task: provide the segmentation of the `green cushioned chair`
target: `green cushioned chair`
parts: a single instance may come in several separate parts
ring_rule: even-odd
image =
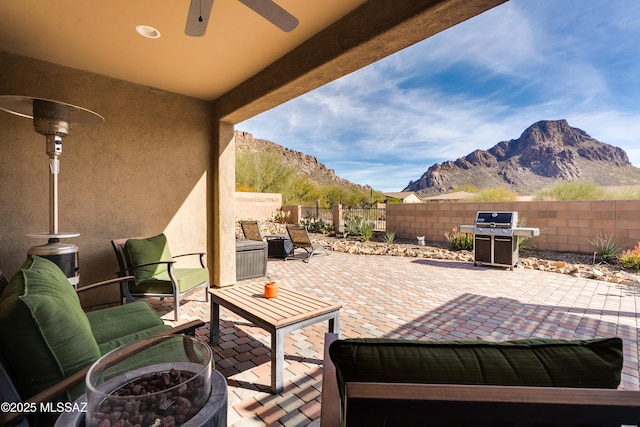
[[[192,253],[174,256],[170,252],[167,238],[163,233],[152,237],[140,239],[116,239],[111,242],[117,258],[120,269],[118,275],[123,276],[134,275],[135,280],[122,283],[122,297],[132,302],[136,297],[173,297],[175,306],[174,318],[177,322],[179,318],[180,299],[188,293],[204,288],[208,288],[209,273],[204,264],[204,253]],[[195,255],[199,256],[200,268],[174,268],[175,258]],[[205,298],[208,302],[208,292],[205,292]]]
[[[171,329],[146,302],[142,301],[86,313],[82,309],[76,290],[70,285],[65,275],[56,264],[44,258],[32,256],[11,279],[0,296],[0,381],[3,385],[3,398],[9,401],[23,401],[37,395],[34,401],[72,400],[84,392],[84,375],[91,364],[108,351],[138,339],[157,334],[182,333],[202,325],[202,322],[191,322],[178,328]],[[119,282],[124,279],[118,278],[77,289],[82,291]],[[0,415],[0,426],[4,422]]]

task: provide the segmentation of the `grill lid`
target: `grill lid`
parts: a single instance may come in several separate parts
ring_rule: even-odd
[[[477,227],[506,228],[511,228],[517,226],[517,212],[498,212],[478,211],[476,217],[476,223]]]

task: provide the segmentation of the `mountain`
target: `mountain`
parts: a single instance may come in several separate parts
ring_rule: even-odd
[[[308,176],[310,181],[319,185],[335,185],[347,187],[351,186],[355,186],[364,190],[370,190],[371,187],[353,183],[336,175],[334,169],[329,169],[323,164],[318,161],[316,157],[305,154],[282,146],[270,141],[262,139],[257,139],[250,133],[237,130],[235,132],[236,152],[246,151],[250,152],[265,151],[269,151],[277,153],[282,156],[287,165],[292,166],[299,177]]]
[[[525,130],[519,138],[500,142],[488,150],[476,150],[462,158],[433,165],[416,181],[410,181],[404,191],[414,191],[423,197],[448,192],[467,183],[481,189],[497,187],[504,187],[522,195],[532,194],[561,180],[592,182],[603,186],[632,185],[640,185],[640,169],[631,165],[624,150],[596,140],[580,129],[569,126],[566,120],[536,122]]]

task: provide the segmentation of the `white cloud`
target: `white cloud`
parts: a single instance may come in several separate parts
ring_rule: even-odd
[[[524,68],[528,69],[545,60],[541,47],[546,45],[544,34],[533,28],[527,14],[521,10],[517,2],[509,2],[486,12],[460,25],[449,29],[432,37],[427,43],[422,43],[424,59],[427,65],[435,64],[436,67],[447,67],[453,64],[462,62],[500,74],[517,75],[522,74]]]

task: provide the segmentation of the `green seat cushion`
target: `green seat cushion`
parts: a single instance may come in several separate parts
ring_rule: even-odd
[[[209,277],[207,268],[177,268],[172,270],[178,284],[178,288],[180,293],[188,291],[199,285],[208,281]],[[165,273],[154,276],[153,281],[169,281],[170,279],[168,273]],[[145,282],[147,282],[153,282],[150,280]]]
[[[208,270],[201,268],[185,268],[181,269],[174,269],[173,273],[178,283],[178,289],[179,293],[184,293],[208,281]],[[150,279],[145,280],[131,288],[130,291],[133,295],[140,294],[173,294],[173,288],[168,273],[161,273]]]
[[[97,360],[100,356],[98,345],[92,334],[91,327],[87,318],[81,307],[77,294],[61,270],[52,262],[44,258],[32,256],[12,278],[4,292],[0,304],[0,343],[3,353],[15,376],[16,386],[23,399],[29,397],[58,382],[73,373]]]
[[[94,338],[99,346],[102,344],[127,335],[159,326],[164,326],[164,323],[160,317],[149,305],[146,301],[138,301],[131,303],[86,313]]]
[[[331,359],[335,363],[339,389],[342,396],[345,383],[354,381],[416,383],[577,387],[615,388],[619,385],[623,361],[622,340],[618,338],[576,340],[532,339],[498,342],[470,341],[426,341],[391,339],[356,339],[338,340],[331,344],[329,351]]]
[[[125,244],[125,253],[131,266],[136,266],[149,263],[162,261],[167,262],[173,261],[166,237],[163,233],[153,237],[142,239],[128,239]],[[168,269],[167,263],[159,264],[136,268],[134,269],[135,283],[138,284],[146,280],[159,274],[166,273]]]

